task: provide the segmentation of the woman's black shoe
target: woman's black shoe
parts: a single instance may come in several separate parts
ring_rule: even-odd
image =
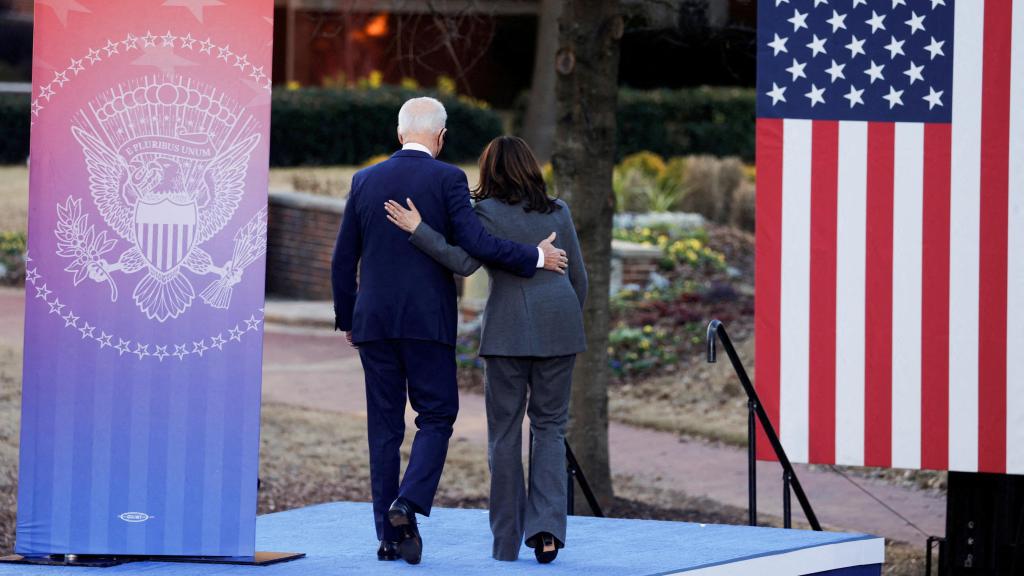
[[[394,561],[400,558],[396,543],[391,541],[381,540],[377,555],[379,561]]]
[[[540,532],[529,540],[527,544],[534,548],[534,552],[537,562],[543,564],[550,563],[557,557],[558,551],[558,546],[557,541],[553,535],[545,532]]]

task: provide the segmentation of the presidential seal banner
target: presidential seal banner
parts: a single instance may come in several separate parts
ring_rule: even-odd
[[[250,557],[254,555],[265,267],[268,142],[273,22],[271,0],[36,0],[35,15],[23,400],[16,551],[20,554],[176,555]]]

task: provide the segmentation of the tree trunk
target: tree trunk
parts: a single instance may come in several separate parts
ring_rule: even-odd
[[[536,51],[529,100],[525,114],[522,137],[529,143],[535,154],[541,162],[546,162],[550,159],[555,135],[556,111],[556,87],[555,57],[559,46],[559,21],[563,0],[541,0],[538,21]]]
[[[564,0],[559,26],[560,47],[556,61],[557,127],[552,160],[558,194],[570,203],[590,279],[590,289],[584,312],[588,349],[577,358],[570,412],[569,441],[602,506],[609,504],[613,495],[608,448],[608,369],[609,300],[612,224],[615,207],[612,178],[615,155],[616,113],[618,86],[619,47],[624,25],[617,0]],[[579,497],[578,512],[587,512],[587,505]]]

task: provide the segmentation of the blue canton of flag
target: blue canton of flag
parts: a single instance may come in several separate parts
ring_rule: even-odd
[[[758,0],[758,23],[757,113],[758,117],[905,122],[951,122],[953,52],[953,0]]]

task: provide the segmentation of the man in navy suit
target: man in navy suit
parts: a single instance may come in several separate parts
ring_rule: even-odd
[[[358,348],[365,375],[372,498],[381,561],[400,557],[413,564],[420,562],[422,547],[415,514],[429,515],[458,410],[455,351],[457,324],[456,288],[452,272],[409,243],[409,235],[387,222],[385,202],[412,198],[425,221],[475,258],[523,277],[532,277],[539,267],[564,273],[567,262],[565,252],[552,246],[555,234],[536,247],[491,237],[479,222],[471,204],[466,176],[460,169],[435,159],[444,145],[446,113],[442,104],[431,98],[415,98],[405,103],[398,114],[398,137],[403,149],[387,160],[355,173],[332,261],[332,280],[337,330],[345,331],[349,343]],[[407,398],[416,412],[417,431],[405,475],[399,483],[400,452],[405,430],[404,416]]]

